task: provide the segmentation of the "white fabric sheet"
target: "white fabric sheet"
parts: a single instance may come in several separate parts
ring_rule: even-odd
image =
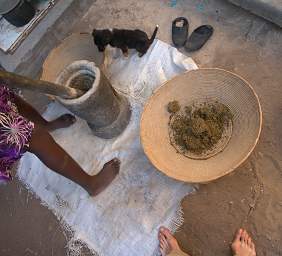
[[[176,49],[157,39],[144,57],[140,58],[134,50],[128,58],[123,57],[119,49],[108,49],[105,64],[105,71],[114,87],[129,98],[132,108],[132,115],[130,123],[124,132],[118,137],[110,140],[106,140],[93,136],[85,121],[80,119],[70,128],[58,130],[52,133],[56,141],[91,175],[97,173],[104,163],[117,156],[122,162],[120,174],[106,190],[95,198],[89,197],[87,193],[77,185],[63,177],[49,170],[32,154],[26,153],[21,161],[18,172],[18,176],[58,217],[73,230],[74,239],[80,240],[88,245],[88,247],[102,256],[148,256],[157,254],[157,232],[160,225],[165,225],[175,229],[182,221],[181,214],[178,210],[182,198],[193,190],[192,186],[167,177],[155,169],[144,154],[140,141],[139,132],[139,123],[144,103],[156,88],[169,79],[187,70],[197,69],[197,67],[193,60],[182,54]],[[48,119],[52,119],[68,111],[57,103],[51,103],[44,116]]]

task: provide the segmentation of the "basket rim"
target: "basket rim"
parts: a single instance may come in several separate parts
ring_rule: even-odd
[[[241,165],[250,156],[257,144],[259,140],[261,133],[262,128],[263,118],[262,110],[259,98],[252,85],[245,79],[241,76],[233,72],[220,68],[198,68],[200,69],[190,70],[178,75],[179,76],[185,75],[190,72],[198,72],[202,70],[215,70],[225,72],[238,78],[244,81],[246,85],[250,88],[256,99],[258,105],[259,117],[259,122],[258,133],[256,138],[252,146],[249,151],[234,167],[230,168],[223,173],[214,175],[212,175],[208,178],[204,179],[197,179],[196,177],[192,180],[188,180],[185,176],[177,175],[173,175],[173,172],[167,172],[164,168],[160,168],[158,164],[149,154],[144,142],[144,124],[143,120],[144,120],[145,113],[149,105],[152,98],[168,83],[173,80],[176,76],[173,77],[165,82],[155,90],[145,104],[143,110],[140,120],[140,139],[144,152],[150,161],[156,168],[156,169],[160,171],[164,174],[174,179],[186,182],[193,183],[206,183],[210,182],[227,175],[233,171]]]
[[[69,42],[73,42],[74,40],[80,38],[82,41],[84,37],[85,38],[88,39],[93,40],[91,34],[85,33],[74,32],[67,36],[56,46],[49,52],[47,57],[46,57],[42,66],[42,72],[41,77],[40,79],[48,81],[53,82],[55,81],[57,77],[55,77],[52,79],[50,79],[49,70],[49,64],[52,63],[52,59],[56,59],[57,57],[56,56],[57,52],[62,50]],[[105,54],[104,52],[99,54],[101,54],[101,63],[96,63],[96,60],[89,60],[87,61],[94,62],[95,62],[96,66],[100,68],[104,65],[105,58]],[[75,61],[82,60],[82,58],[78,58],[80,59],[73,60],[73,62]],[[72,63],[71,61],[70,63],[65,66],[65,68]],[[64,68],[63,69],[58,71],[58,76],[59,74]]]

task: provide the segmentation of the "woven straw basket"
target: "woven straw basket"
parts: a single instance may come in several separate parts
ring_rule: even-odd
[[[205,183],[214,180],[231,172],[241,164],[251,153],[258,141],[262,125],[262,113],[258,97],[249,83],[239,76],[227,71],[220,69],[200,69],[187,72],[172,79],[156,90],[145,106],[141,121],[141,140],[146,154],[154,166],[165,174],[178,180],[195,183]],[[170,115],[167,111],[167,104],[175,99],[183,106],[190,105],[196,102],[217,101],[224,104],[229,107],[234,116],[233,121],[232,134],[228,143],[222,151],[207,159],[201,160],[188,158],[177,152],[175,148],[170,144],[168,125]]]

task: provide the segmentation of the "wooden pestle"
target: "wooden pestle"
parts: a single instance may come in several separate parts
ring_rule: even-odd
[[[78,89],[63,86],[63,85],[56,84],[41,80],[36,80],[10,72],[0,70],[0,82],[3,82],[5,86],[6,86],[13,89],[21,89],[30,90],[36,93],[40,93],[53,95],[58,96],[62,98],[68,99],[72,99],[77,98],[84,94],[84,92]]]

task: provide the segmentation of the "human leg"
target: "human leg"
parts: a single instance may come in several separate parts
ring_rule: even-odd
[[[15,94],[15,103],[17,107],[20,114],[29,120],[33,122],[39,126],[46,128],[48,131],[52,131],[56,129],[63,128],[65,128],[73,124],[76,120],[74,116],[69,114],[65,114],[56,119],[52,121],[48,121],[43,118],[33,107],[19,96]]]
[[[97,195],[105,189],[113,180],[119,171],[120,163],[118,159],[114,159],[109,162],[105,164],[101,171],[96,175],[92,176],[88,175],[64,149],[59,146],[48,132],[47,130],[40,127],[36,127],[33,132],[31,138],[29,146],[28,151],[34,154],[49,168],[59,174],[73,181],[83,187],[89,194],[94,196]]]

